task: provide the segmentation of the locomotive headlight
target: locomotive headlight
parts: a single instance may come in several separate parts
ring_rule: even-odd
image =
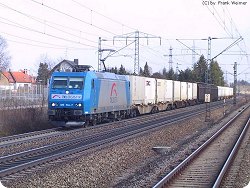
[[[76,103],[75,106],[78,107],[82,107],[82,104],[80,103]]]
[[[57,103],[53,103],[55,102],[51,103],[52,108],[53,107],[58,106],[60,105]]]

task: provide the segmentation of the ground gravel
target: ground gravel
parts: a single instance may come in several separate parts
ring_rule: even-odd
[[[207,137],[220,128],[218,124],[222,121],[223,113],[223,108],[211,112],[212,123],[204,123],[205,116],[201,115],[191,120],[187,120],[183,122],[174,123],[161,129],[132,138],[122,142],[118,142],[108,147],[100,149],[96,149],[86,154],[86,153],[74,158],[68,158],[66,162],[59,162],[54,164],[49,167],[43,168],[41,170],[32,172],[21,178],[13,177],[3,182],[6,186],[11,187],[29,188],[34,187],[150,187],[158,180],[160,176],[165,174],[170,170],[202,143]],[[156,146],[163,146],[170,147],[169,151],[163,155],[151,150]],[[233,110],[233,107],[227,106],[226,110]],[[192,144],[188,144],[192,141]]]

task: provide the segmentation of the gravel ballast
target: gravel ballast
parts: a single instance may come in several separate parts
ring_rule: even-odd
[[[176,156],[180,159],[184,158],[190,151],[198,146],[205,139],[220,127],[216,124],[204,123],[204,114],[194,119],[172,124],[156,131],[132,138],[124,142],[118,142],[114,145],[101,149],[94,150],[90,153],[78,157],[61,163],[55,164],[50,167],[41,169],[42,170],[30,173],[23,177],[11,179],[3,183],[8,187],[92,187],[148,187],[152,186],[152,182],[156,182],[159,175],[164,174],[180,161],[176,161]],[[212,112],[211,117],[213,118],[213,122],[217,122],[223,117],[223,109],[221,108]],[[151,149],[156,146],[170,147],[169,154],[161,155]],[[156,168],[163,165],[168,166],[165,168]],[[194,141],[191,145],[187,143]]]

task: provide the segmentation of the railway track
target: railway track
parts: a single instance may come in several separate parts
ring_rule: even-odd
[[[25,144],[23,143],[28,143],[50,139],[50,138],[61,137],[79,132],[87,131],[89,130],[107,126],[107,124],[102,124],[92,127],[82,128],[70,130],[65,130],[57,128],[50,129],[21,134],[10,136],[0,138],[0,148],[12,147],[16,145]],[[141,116],[141,120],[144,121],[152,118],[156,118],[163,115],[171,115],[176,112],[175,111],[174,109],[174,111],[170,111],[157,113],[150,116],[146,115],[147,116]],[[198,109],[198,110],[203,109],[204,105],[203,103],[202,105],[192,106],[184,109],[187,110],[191,110],[190,111]],[[128,119],[126,120],[126,124],[132,123],[136,123],[137,119],[138,118],[131,118],[133,119]],[[215,106],[220,105],[223,103],[221,102],[216,102],[211,105]],[[109,123],[109,125],[118,125],[116,124],[120,122],[111,122],[113,123]],[[175,113],[179,115],[179,112]]]
[[[244,124],[244,126],[234,121],[241,119],[241,123],[244,112],[250,106],[247,106],[233,118],[227,123],[217,132],[202,145],[183,161],[176,167],[167,175],[152,188],[169,187],[219,187],[225,173],[238,149],[243,138],[250,123],[250,118]]]
[[[5,147],[9,145],[14,145],[19,143],[22,142],[22,143],[26,141],[27,140],[33,139],[35,138],[39,139],[39,138],[44,136],[45,135],[57,133],[59,129],[57,128],[51,128],[53,129],[48,129],[40,131],[36,131],[27,133],[21,134],[10,136],[0,138],[0,147]]]
[[[68,135],[90,130],[107,126],[107,124],[103,124],[92,127],[82,128],[70,130],[65,130],[67,131],[57,128],[50,129],[21,134],[5,137],[0,138],[0,148],[13,147],[13,146],[22,144],[26,143],[30,143],[50,139],[50,138],[61,137]],[[169,112],[162,112],[154,114],[150,116],[142,116],[144,117],[140,119],[142,120],[137,120],[137,118],[134,118],[126,120],[126,124],[130,124],[135,123],[138,121],[144,122],[152,118],[157,118],[165,114],[167,115],[175,113],[178,115],[181,115],[181,111],[180,113],[172,111],[167,111]],[[205,105],[203,104],[201,105],[193,106],[188,108],[184,108],[188,111],[197,110],[201,110],[203,109]],[[212,105],[213,106],[217,106],[223,104],[221,102],[217,102]],[[109,125],[115,125],[115,124],[119,126],[119,122],[111,122],[113,123],[109,123]]]
[[[157,129],[167,125],[171,123],[175,123],[179,121],[182,121],[191,117],[196,116],[204,112],[205,108],[206,107],[202,107],[198,112],[193,110],[191,112],[187,111],[171,116],[163,116],[160,118],[152,118],[151,116],[147,120],[142,123],[140,119],[137,120],[137,123],[133,123],[128,125],[103,132],[92,135],[70,140],[65,142],[61,142],[54,144],[18,153],[6,156],[0,157],[0,179],[4,179],[6,177],[10,175],[18,172],[23,171],[29,168],[54,161],[58,159],[63,159],[69,156],[76,155],[80,152],[88,151],[90,149],[95,148],[99,146],[104,146],[110,143],[113,143],[119,140],[120,141],[125,138],[126,139],[129,137],[144,133],[153,129]],[[213,108],[218,108],[218,106],[214,106]]]

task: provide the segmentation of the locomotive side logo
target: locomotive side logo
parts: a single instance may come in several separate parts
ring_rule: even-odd
[[[82,95],[76,94],[66,94],[68,95],[64,94],[51,94],[51,99],[65,99],[69,100],[74,99],[81,100],[82,99]]]
[[[113,83],[111,87],[110,96],[110,103],[117,103],[118,101],[118,97],[116,96],[118,96],[117,92],[117,88],[116,85],[117,87],[116,83]]]

